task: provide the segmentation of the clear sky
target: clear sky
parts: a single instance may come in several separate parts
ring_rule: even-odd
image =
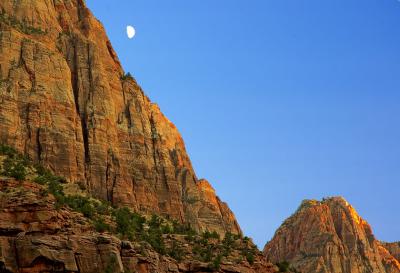
[[[131,72],[149,96],[176,125],[182,134],[199,179],[205,177],[212,183],[221,198],[229,203],[246,235],[253,237],[261,249],[285,218],[295,211],[302,199],[338,195],[343,195],[372,226],[378,239],[390,241],[400,240],[400,4],[397,0],[207,0],[140,1],[126,0],[111,1],[87,0],[87,4],[103,23],[125,69]],[[134,25],[137,35],[130,41],[126,35],[126,25]]]

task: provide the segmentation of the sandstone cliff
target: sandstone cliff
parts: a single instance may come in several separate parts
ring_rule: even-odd
[[[347,201],[340,197],[333,197],[322,201],[304,200],[297,212],[285,221],[277,231],[272,239],[265,247],[264,252],[267,258],[273,262],[289,261],[298,271],[304,273],[312,272],[331,273],[371,273],[400,272],[400,263],[376,240],[368,223],[359,216],[355,210]]]
[[[400,242],[389,243],[383,242],[382,243],[383,247],[385,247],[390,253],[390,254],[400,262]]]
[[[130,272],[147,273],[151,272],[164,273],[194,273],[198,272],[245,273],[271,273],[276,272],[275,266],[269,263],[260,255],[255,258],[255,262],[252,266],[244,260],[237,262],[238,255],[233,253],[231,258],[226,258],[222,261],[218,269],[214,269],[210,263],[199,261],[193,258],[192,249],[190,245],[182,239],[182,250],[185,256],[179,261],[168,255],[161,255],[149,246],[140,242],[123,240],[109,233],[100,233],[95,231],[90,221],[81,214],[64,207],[60,209],[55,209],[55,199],[50,195],[46,197],[43,193],[43,187],[29,182],[18,182],[8,179],[0,178],[0,272],[9,273],[63,272],[74,273],[95,273],[104,272],[115,273]],[[172,238],[173,234],[167,236]]]
[[[233,214],[226,205],[218,199],[210,185],[198,181],[186,151],[184,143],[177,129],[146,96],[133,78],[125,74],[101,23],[95,19],[82,0],[2,0],[0,7],[0,142],[9,144],[64,177],[71,183],[83,183],[92,195],[119,205],[125,205],[144,213],[155,213],[188,223],[199,230],[214,230],[222,234],[228,231],[234,233],[241,232]]]
[[[248,238],[228,233],[222,238],[215,232],[197,232],[186,225],[154,215],[146,218],[126,207],[114,208],[108,203],[91,197],[81,186],[67,182],[64,178],[56,176],[42,166],[34,164],[11,148],[0,145],[0,273],[37,273],[41,272],[86,273],[127,273],[131,272],[144,273],[194,273],[209,272],[232,273],[276,273],[276,267],[267,261],[264,256]],[[212,197],[209,202],[215,201]]]

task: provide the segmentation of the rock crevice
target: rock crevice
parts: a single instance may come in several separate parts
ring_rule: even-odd
[[[93,196],[111,201],[116,205],[125,205],[143,213],[164,215],[189,224],[199,230],[240,233],[240,229],[232,213],[226,205],[217,198],[212,202],[204,198],[181,136],[176,128],[146,96],[133,78],[126,77],[102,25],[86,7],[83,1],[59,0],[20,0],[16,6],[12,0],[0,1],[0,9],[21,23],[15,26],[0,21],[0,75],[9,75],[1,79],[0,96],[2,103],[0,110],[0,139],[5,143],[14,147],[64,177],[71,183],[84,183]],[[24,22],[29,22],[30,28],[23,28]]]

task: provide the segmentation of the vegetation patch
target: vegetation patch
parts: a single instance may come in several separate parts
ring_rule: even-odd
[[[129,72],[125,74],[124,74],[119,78],[123,81],[130,79],[133,80],[134,79],[130,72]]]
[[[223,238],[215,231],[196,232],[190,225],[180,223],[175,220],[169,220],[156,215],[144,216],[126,207],[114,207],[110,203],[82,195],[73,195],[64,193],[64,187],[67,182],[65,178],[55,175],[40,164],[33,164],[30,159],[20,154],[14,149],[4,145],[0,145],[0,156],[4,158],[1,170],[1,175],[12,177],[18,180],[30,180],[43,186],[40,195],[46,196],[50,194],[54,196],[56,209],[67,207],[74,211],[79,212],[91,222],[95,230],[100,233],[108,232],[117,236],[121,239],[140,243],[143,247],[148,246],[160,254],[169,256],[178,261],[188,258],[208,263],[211,270],[218,270],[222,262],[234,260],[238,262],[246,261],[250,264],[254,264],[255,256],[260,252],[249,238],[227,232]],[[84,183],[79,187],[84,190]],[[111,271],[114,263],[110,262]]]
[[[21,21],[19,20],[14,16],[7,14],[3,8],[0,12],[0,22],[17,29],[23,33],[28,34],[37,34],[42,35],[47,33],[47,31],[32,26],[28,24],[25,20]]]
[[[295,268],[291,266],[289,262],[286,261],[280,262],[275,265],[279,268],[279,272],[284,272],[301,273],[299,272],[295,269]]]

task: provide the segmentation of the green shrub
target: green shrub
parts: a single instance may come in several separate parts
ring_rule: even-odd
[[[34,164],[34,167],[38,176],[43,176],[52,174],[42,165],[40,164]]]
[[[119,78],[124,81],[125,80],[129,79],[133,80],[133,77],[129,71],[128,73],[124,74]]]
[[[188,234],[185,236],[185,240],[189,242],[193,242],[195,239],[194,235],[196,234]]]
[[[154,250],[161,254],[166,254],[166,250],[164,241],[161,232],[158,230],[156,230],[152,229],[154,230],[149,230],[148,233],[142,238],[146,241],[152,246]]]
[[[104,215],[110,215],[112,211],[112,209],[111,205],[104,201],[100,201],[99,199],[99,202],[95,204],[95,207],[97,214]]]
[[[161,230],[162,234],[173,234],[173,229],[169,224],[165,224],[161,226]]]
[[[86,190],[86,186],[85,182],[81,181],[78,181],[77,184],[81,191],[82,189],[82,191]]]
[[[246,255],[246,260],[250,263],[248,264],[253,265],[255,260],[254,254],[252,252],[248,252]]]
[[[81,196],[67,196],[63,199],[65,200],[65,204],[67,205],[74,210],[79,212],[83,214],[86,217],[92,219],[95,214],[96,211],[89,198]]]
[[[173,233],[176,234],[187,235],[191,237],[192,237],[197,234],[197,232],[191,228],[190,224],[182,224],[177,221],[178,220],[173,220],[172,223]]]
[[[5,155],[9,157],[16,157],[14,156],[18,155],[18,153],[15,149],[9,146],[2,144],[0,144],[0,153],[1,155]]]
[[[114,273],[115,271],[115,270],[117,263],[117,259],[114,254],[112,254],[107,265],[105,269],[105,273]]]
[[[40,196],[45,197],[47,197],[49,192],[48,189],[41,189],[40,192]]]
[[[222,241],[225,246],[229,246],[229,247],[233,245],[234,241],[235,241],[234,238],[233,234],[229,232],[228,231],[225,235],[225,236],[223,240],[224,241]]]
[[[278,266],[279,270],[279,272],[289,272],[290,266],[289,262],[285,261],[275,264]]]
[[[218,271],[220,268],[223,256],[221,255],[217,255],[213,260],[211,266],[210,266],[212,270]]]
[[[26,21],[21,21],[12,15],[6,14],[4,10],[3,9],[0,13],[0,22],[2,22],[17,29],[22,32],[26,34],[45,34],[48,32],[41,29],[28,25]]]
[[[220,235],[215,231],[212,232],[206,231],[202,233],[202,238],[206,240],[211,239],[218,239],[218,240],[220,239]]]
[[[172,244],[171,248],[169,249],[168,254],[173,258],[179,262],[182,261],[183,258],[185,254],[183,249],[174,241]]]
[[[149,220],[148,225],[150,229],[159,229],[162,227],[163,221],[161,217],[160,219],[160,217],[156,215],[152,215],[151,219]]]
[[[136,213],[131,212],[130,208],[124,207],[118,209],[114,211],[114,213],[116,224],[116,231],[123,236],[126,237],[131,240],[136,237],[143,232],[143,226],[145,222],[145,218]]]
[[[96,230],[96,231],[101,233],[106,231],[110,231],[111,229],[111,227],[106,223],[105,222],[103,218],[99,217],[93,221],[94,226]]]
[[[12,177],[19,181],[25,180],[27,173],[26,169],[23,163],[12,159],[9,157],[3,161],[3,172],[2,174],[7,176]]]

